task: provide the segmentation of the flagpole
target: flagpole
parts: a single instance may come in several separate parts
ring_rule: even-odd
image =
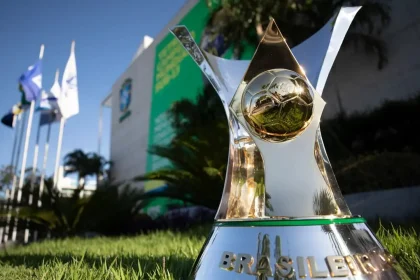
[[[4,242],[7,242],[9,237],[12,220],[11,213],[13,209],[13,206],[15,198],[17,175],[16,177],[18,163],[19,163],[21,149],[23,137],[24,129],[26,123],[27,117],[26,119],[27,114],[25,110],[24,112],[19,115],[19,133],[18,131],[19,138],[17,148],[16,155],[12,164],[13,166],[13,176],[11,193],[9,199],[7,213],[8,211],[6,226],[4,234]]]
[[[27,123],[27,111],[23,112],[24,116],[22,118],[20,126],[19,140],[17,150],[17,154],[15,158],[14,169],[14,175],[12,185],[12,200],[14,200],[14,195],[16,191],[17,172],[19,163],[22,145],[22,143],[24,132],[24,128]]]
[[[12,171],[13,169],[13,165],[15,160],[16,152],[18,137],[18,129],[20,121],[21,114],[17,115],[19,116],[14,116],[13,121],[14,135],[14,139],[12,151],[12,157],[10,166],[12,167]]]
[[[54,187],[58,189],[59,173],[60,161],[61,151],[63,136],[64,129],[65,119],[66,118],[62,117],[60,123],[60,127],[58,140],[58,144],[57,149],[55,166],[54,181]]]
[[[42,169],[40,186],[39,191],[38,207],[41,207],[42,205],[42,200],[41,200],[43,192],[46,169],[48,157],[49,147],[50,136],[51,128],[51,123],[48,124],[47,136],[45,145],[44,149],[44,153],[43,164]]]
[[[54,184],[55,188],[58,188],[59,179],[59,175],[60,159],[63,139],[64,127],[66,119],[78,113],[79,109],[77,93],[77,76],[76,72],[75,51],[75,41],[73,40],[71,44],[71,49],[70,56],[63,73],[62,82],[62,86],[59,103],[60,109],[62,113],[62,117],[60,123],[60,127],[56,157],[55,168],[54,180]],[[69,83],[73,81],[70,88],[72,96],[67,96],[69,88]],[[71,103],[67,103],[70,99]],[[76,89],[76,92],[73,91]]]
[[[103,104],[101,104],[100,107],[99,123],[98,126],[98,155],[101,155],[101,149],[102,135],[103,117]]]
[[[16,152],[16,148],[18,140],[18,129],[20,117],[20,113],[18,116],[14,115],[13,116],[13,122],[12,126],[14,130],[12,154],[11,161],[11,163],[9,167],[11,175],[14,173],[14,167],[13,165],[15,160]],[[8,206],[8,201],[11,194],[11,191],[10,186],[8,186],[5,193],[5,199],[4,204],[1,209],[5,209],[7,212]],[[4,224],[0,229],[0,245],[3,241],[3,240],[5,232],[6,224]]]
[[[32,205],[33,203],[33,192],[35,183],[37,166],[38,160],[39,149],[39,145],[41,126],[41,117],[38,124],[38,125],[35,144],[33,161],[31,177],[30,184],[30,189],[28,205]],[[29,234],[28,221],[27,221],[25,230],[24,239],[24,243],[28,243]]]
[[[32,100],[31,102],[28,120],[25,141],[24,148],[24,152],[22,161],[22,165],[20,175],[18,188],[17,193],[17,204],[20,204],[22,196],[22,189],[23,189],[26,165],[28,150],[33,118],[35,104],[35,100]],[[12,241],[16,241],[17,235],[18,219],[15,219],[15,222],[12,235]],[[39,58],[40,60],[43,58],[44,50],[44,45],[42,44],[40,48]]]
[[[42,197],[43,193],[45,176],[47,164],[49,147],[50,136],[51,128],[51,123],[49,123],[48,126],[47,135],[45,144],[44,149],[43,163],[42,168],[41,175],[38,198],[37,207],[40,208],[42,207]],[[34,241],[37,241],[38,236],[38,232],[39,231],[35,230],[34,235]]]
[[[44,149],[44,156],[42,169],[41,174],[41,178],[39,192],[38,207],[42,207],[42,200],[41,200],[43,192],[46,169],[48,156],[49,146],[51,127],[51,122],[49,122],[48,125],[47,136]],[[59,74],[59,69],[56,70],[55,79],[55,83],[58,82]],[[51,114],[56,114],[56,112],[52,111]],[[54,181],[55,179],[55,171],[54,173]],[[60,128],[61,130],[61,126],[60,124]]]
[[[26,133],[24,146],[24,150],[21,168],[20,174],[19,183],[17,191],[17,205],[19,205],[21,201],[22,195],[22,191],[24,183],[25,177],[25,172],[27,159],[29,144],[30,137],[32,125],[33,115],[34,113],[35,101],[31,101],[30,109],[29,114]],[[18,219],[15,219],[15,224],[13,230],[12,237],[12,241],[16,241],[17,235],[17,233]]]
[[[35,147],[34,150],[34,155],[32,168],[31,181],[31,190],[33,190],[35,184],[37,165],[38,161],[39,147],[40,134],[41,126],[41,118],[40,118],[37,130]],[[29,205],[32,205],[32,198],[33,200],[32,194],[30,194],[29,201]]]

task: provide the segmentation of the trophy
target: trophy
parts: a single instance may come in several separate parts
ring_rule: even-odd
[[[333,21],[335,26],[340,18],[345,21],[347,15],[352,14],[332,38],[338,39],[329,41],[327,50],[322,51],[320,67],[311,67],[317,63],[299,63],[290,49],[275,22],[271,20],[251,61],[230,61],[212,56],[199,48],[185,26],[176,26],[171,30],[200,68],[220,97],[228,117],[230,140],[227,174],[220,205],[215,218],[214,226],[193,267],[190,275],[191,279],[205,280],[224,279],[311,279],[316,278],[337,279],[408,279],[393,257],[380,243],[361,217],[352,215],[340,191],[326,153],[319,128],[320,119],[325,103],[318,90],[322,90],[331,67],[346,32],[358,8],[342,8]]]

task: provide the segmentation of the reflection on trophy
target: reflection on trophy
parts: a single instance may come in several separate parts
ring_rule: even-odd
[[[171,30],[200,67],[221,98],[228,116],[230,132],[230,148],[225,186],[214,227],[191,272],[191,279],[311,279],[315,278],[366,279],[406,279],[403,272],[393,258],[382,246],[367,226],[364,218],[352,216],[338,187],[322,142],[319,126],[321,116],[325,103],[304,69],[289,48],[276,24],[272,19],[252,59],[243,73],[243,63],[219,59],[203,51],[195,44],[186,27],[178,26]]]

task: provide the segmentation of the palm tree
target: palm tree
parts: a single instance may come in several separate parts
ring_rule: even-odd
[[[90,175],[96,175],[97,185],[98,187],[103,178],[105,174],[109,174],[108,170],[112,162],[106,160],[105,158],[94,152],[86,153],[80,149],[76,149],[76,150],[66,155],[64,160],[64,164],[65,168],[64,173],[65,176],[73,173],[77,173],[78,177],[78,191],[80,192],[84,189],[85,181],[86,177]]]
[[[240,59],[245,43],[256,47],[262,36],[270,18],[274,18],[285,37],[290,47],[297,45],[319,30],[333,15],[336,10],[343,6],[352,6],[363,5],[348,32],[343,45],[344,49],[352,43],[356,48],[362,43],[366,52],[375,54],[378,58],[378,68],[381,69],[387,63],[387,51],[385,43],[379,36],[383,29],[390,21],[390,9],[388,5],[371,0],[266,0],[262,1],[258,0],[207,0],[212,15],[207,24],[207,33],[214,34],[222,34],[223,42],[233,47],[235,56]]]
[[[168,187],[164,192],[147,194],[142,197],[145,199],[155,197],[169,197],[204,206],[214,209],[218,206],[222,192],[228,154],[228,126],[223,106],[211,85],[205,87],[203,93],[198,95],[196,102],[186,99],[175,102],[169,112],[176,135],[169,145],[164,146],[158,145],[152,147],[149,152],[155,155],[168,159],[173,165],[133,178],[137,181],[159,180],[167,182]]]
[[[87,154],[88,159],[89,163],[89,175],[94,175],[96,176],[97,186],[103,181],[105,175],[108,175],[106,179],[110,180],[108,170],[112,163],[111,162],[106,160],[104,157],[99,155],[99,154],[91,152]]]
[[[61,196],[59,191],[54,188],[52,178],[45,180],[46,191],[42,197],[42,207],[39,207],[35,204],[29,206],[24,203],[18,204],[11,214],[13,217],[22,221],[30,220],[32,228],[37,228],[43,231],[47,230],[51,232],[53,237],[65,237],[89,231],[93,231],[108,234],[135,233],[141,222],[150,222],[150,218],[143,214],[139,214],[142,204],[140,203],[141,193],[137,190],[128,186],[122,186],[114,184],[107,184],[107,186],[99,189],[90,197],[72,197],[70,198]],[[0,208],[0,218],[5,217],[8,213]]]
[[[84,189],[85,179],[90,173],[90,163],[88,155],[83,151],[79,149],[74,150],[74,151],[67,154],[64,159],[64,176],[71,174],[77,173],[78,178],[77,183],[78,181],[78,189]]]

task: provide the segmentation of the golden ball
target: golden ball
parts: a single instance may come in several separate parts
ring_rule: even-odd
[[[284,69],[274,69],[262,73],[251,80],[245,89],[245,93],[242,99],[242,105],[243,113],[249,128],[254,135],[264,140],[271,142],[282,142],[292,139],[302,133],[309,124],[312,116],[313,108],[313,100],[314,94],[313,90],[304,77],[295,72]]]

